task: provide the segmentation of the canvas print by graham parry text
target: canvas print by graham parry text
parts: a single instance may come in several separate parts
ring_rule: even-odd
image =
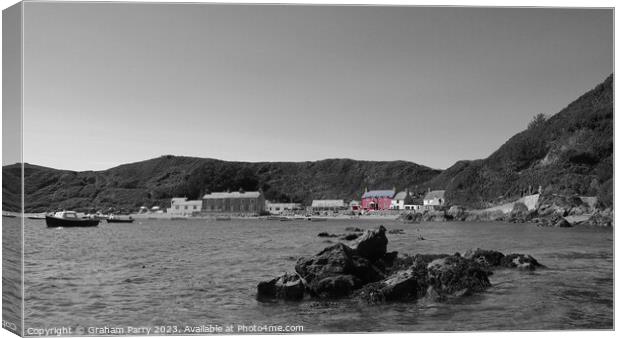
[[[613,146],[613,8],[521,8],[94,2],[50,2],[26,1],[3,10],[3,163],[2,172],[3,328],[23,336],[274,334],[369,332],[563,330],[613,330]]]

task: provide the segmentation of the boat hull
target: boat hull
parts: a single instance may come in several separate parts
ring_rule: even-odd
[[[106,219],[107,223],[133,223],[134,219]]]
[[[99,220],[93,219],[73,219],[59,218],[51,216],[46,216],[45,220],[48,227],[94,227],[99,224]]]

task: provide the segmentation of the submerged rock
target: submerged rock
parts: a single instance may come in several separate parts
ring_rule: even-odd
[[[476,292],[480,292],[491,286],[488,276],[491,274],[489,270],[475,261],[466,259],[455,255],[435,260],[428,264],[427,268],[428,274],[428,283],[439,296],[441,299],[450,296],[458,296],[469,295]]]
[[[388,231],[389,234],[405,234],[405,231],[402,229],[393,229]]]
[[[515,268],[527,270],[535,270],[536,268],[543,267],[543,265],[539,263],[536,259],[529,255],[519,254],[509,254],[502,259],[501,266],[509,268]]]
[[[319,237],[337,237],[341,235],[326,233],[328,232],[322,232],[317,235]]]

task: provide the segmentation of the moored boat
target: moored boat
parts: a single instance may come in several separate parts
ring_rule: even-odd
[[[123,218],[116,216],[111,216],[105,220],[108,223],[133,223],[134,219],[130,216],[127,218]]]
[[[57,212],[53,215],[47,215],[45,216],[47,227],[93,227],[99,225],[99,220],[95,219],[83,218],[78,217],[77,213],[73,211],[60,211],[62,212]]]

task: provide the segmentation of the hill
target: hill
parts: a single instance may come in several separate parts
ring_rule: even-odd
[[[405,161],[376,162],[345,159],[333,159],[311,162],[230,162],[213,159],[169,156],[123,165],[108,170],[79,172],[60,170],[25,164],[25,208],[28,213],[60,208],[84,210],[90,208],[123,208],[132,210],[142,205],[166,206],[172,196],[185,196],[191,199],[198,198],[207,191],[246,190],[263,189],[267,199],[275,201],[291,201],[309,204],[314,199],[359,199],[363,189],[411,188],[414,195],[420,197],[427,188],[445,189],[448,203],[473,208],[484,208],[515,200],[525,192],[536,191],[540,185],[545,196],[560,195],[567,196],[582,195],[598,197],[600,208],[613,207],[613,74],[605,81],[570,104],[558,113],[548,118],[540,115],[523,131],[515,135],[486,159],[458,162],[448,169],[441,171]],[[19,203],[20,165],[3,166],[3,211],[18,211]]]
[[[245,191],[263,189],[266,198],[275,201],[295,201],[309,204],[312,199],[359,199],[364,187],[389,189],[394,186],[398,189],[419,185],[437,175],[440,171],[405,161],[376,162],[345,159],[330,159],[313,162],[263,162],[259,163],[239,162],[230,162],[212,159],[169,156],[123,165],[103,171],[88,171],[80,172],[61,170],[25,164],[25,211],[38,212],[59,208],[86,210],[92,207],[97,209],[110,207],[134,210],[143,205],[169,206],[169,199],[174,196],[185,196],[191,199],[199,198],[207,191],[219,191],[244,189]],[[17,211],[19,206],[15,201],[18,191],[20,165],[12,165],[3,167],[3,211]]]
[[[528,191],[530,187],[536,191],[540,185],[544,195],[558,194],[568,196],[576,195],[599,196],[600,207],[613,207],[613,73],[602,83],[580,97],[558,113],[546,119],[540,116],[532,122],[528,128],[512,137],[496,151],[486,159],[471,161],[459,161],[425,184],[432,187],[446,190],[446,197],[451,203],[476,208],[486,207],[519,197],[524,190]]]

